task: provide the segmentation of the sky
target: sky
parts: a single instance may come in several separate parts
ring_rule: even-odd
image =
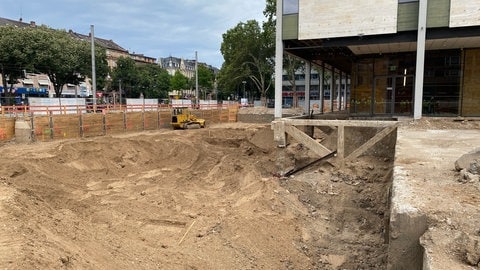
[[[239,23],[254,19],[260,22],[265,20],[263,13],[266,4],[266,0],[130,0],[43,0],[39,1],[25,0],[0,0],[0,17],[15,20],[22,18],[24,22],[34,21],[38,25],[44,25],[56,29],[72,30],[77,33],[89,35],[91,25],[94,25],[94,33],[95,37],[111,40],[130,52],[156,58],[172,56],[187,59],[194,59],[197,51],[199,62],[204,62],[215,67],[220,68],[223,62],[223,57],[220,52],[222,35]]]

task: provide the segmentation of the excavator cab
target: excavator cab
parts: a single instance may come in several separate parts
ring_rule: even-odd
[[[204,128],[205,126],[205,121],[204,119],[200,119],[193,115],[189,109],[190,108],[184,107],[177,107],[179,108],[174,108],[172,112],[172,119],[171,124],[174,130],[175,129],[189,129]]]

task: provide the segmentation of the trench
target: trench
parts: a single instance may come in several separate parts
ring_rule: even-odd
[[[426,217],[420,214],[404,211],[405,207],[399,199],[404,191],[399,173],[394,164],[397,135],[395,131],[380,141],[364,154],[358,158],[341,166],[336,158],[311,163],[312,157],[302,156],[297,149],[304,147],[292,140],[284,151],[292,153],[293,165],[283,153],[281,157],[284,161],[283,171],[288,171],[295,167],[305,168],[291,176],[280,180],[283,187],[297,195],[299,200],[309,211],[309,217],[313,220],[311,229],[312,239],[300,241],[307,253],[318,269],[423,269],[423,250],[418,241],[426,229]],[[350,127],[345,129],[345,148],[346,154],[350,153],[378,132],[378,128]],[[337,133],[334,127],[315,127],[312,137],[331,149],[335,148]],[[303,166],[309,163],[313,166]]]

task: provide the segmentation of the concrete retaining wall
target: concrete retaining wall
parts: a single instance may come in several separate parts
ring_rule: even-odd
[[[418,209],[409,204],[405,198],[409,198],[411,191],[406,183],[407,179],[406,173],[399,167],[394,167],[391,197],[391,208],[390,215],[389,238],[388,261],[387,270],[419,270],[423,269],[423,249],[419,241],[420,238],[428,228],[427,217]]]

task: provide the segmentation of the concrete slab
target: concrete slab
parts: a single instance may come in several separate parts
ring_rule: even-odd
[[[418,130],[404,126],[399,128],[397,144],[393,184],[392,190],[389,259],[388,269],[470,269],[478,265],[470,265],[467,259],[469,251],[465,239],[475,240],[480,233],[478,222],[480,218],[480,183],[462,183],[458,180],[460,176],[455,169],[455,161],[463,155],[480,146],[480,129],[464,130],[451,129],[435,130]]]

